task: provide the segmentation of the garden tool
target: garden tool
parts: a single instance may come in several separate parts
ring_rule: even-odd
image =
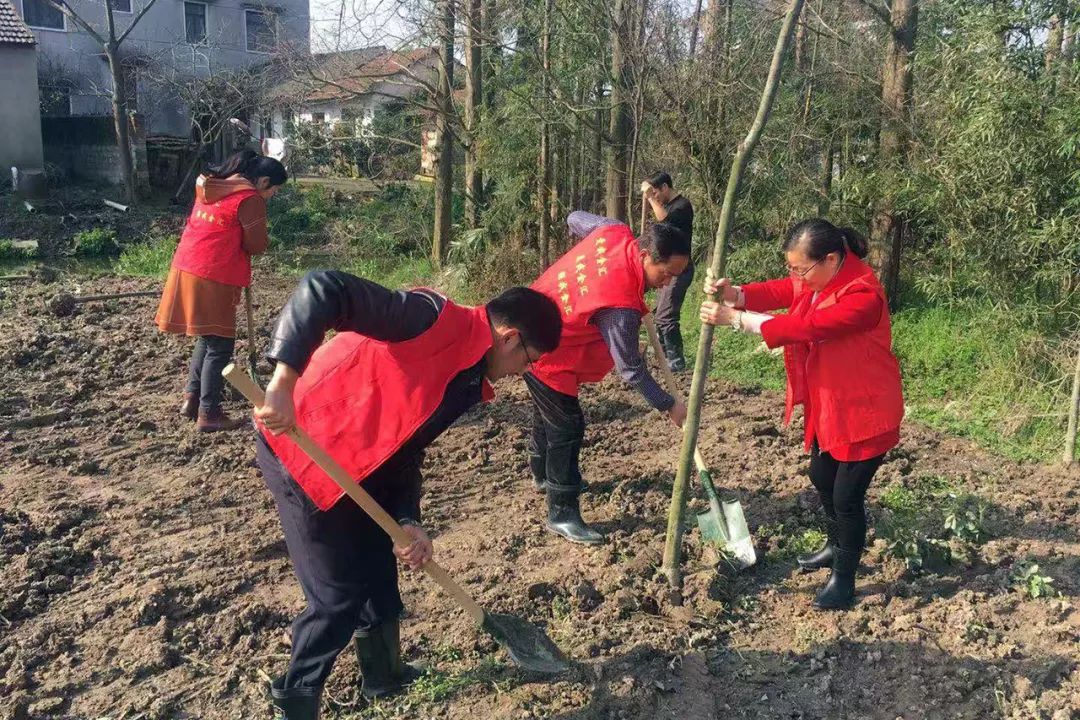
[[[709,510],[697,516],[698,527],[703,539],[721,550],[736,569],[744,569],[756,564],[756,554],[749,529],[740,502],[735,499],[720,501],[710,474],[699,449],[694,447],[694,461],[709,504]],[[673,373],[667,363],[660,343],[653,316],[649,313],[643,319],[654,351],[663,374],[669,393],[678,398],[679,389]]]
[[[523,669],[539,673],[554,674],[571,669],[570,661],[543,631],[525,620],[516,616],[486,612],[435,560],[428,560],[422,568],[474,621],[484,631],[506,650],[512,662]],[[412,543],[412,538],[345,470],[300,427],[295,427],[286,433],[307,456],[311,459],[392,538],[395,545],[406,546]],[[258,408],[265,401],[263,390],[232,363],[222,371],[226,380]]]
[[[258,384],[259,380],[257,373],[257,362],[258,356],[256,344],[253,311],[253,307],[250,287],[244,287],[244,294],[247,328],[248,350],[248,373],[253,382]]]

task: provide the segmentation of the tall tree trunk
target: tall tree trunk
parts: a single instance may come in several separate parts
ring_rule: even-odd
[[[440,269],[450,244],[453,182],[453,133],[451,123],[453,108],[452,90],[453,86],[454,42],[454,0],[441,0],[439,36],[440,46],[440,57],[436,103],[438,115],[436,121],[436,142],[438,149],[438,164],[435,191],[434,226],[432,250],[432,264]]]
[[[691,31],[689,45],[689,57],[692,59],[696,53],[701,19],[703,0],[696,0],[695,10],[692,19]]]
[[[467,227],[473,229],[479,226],[479,218],[483,205],[483,178],[479,155],[479,125],[483,103],[483,79],[484,69],[483,54],[484,36],[482,0],[468,0],[468,13],[465,42],[465,55],[467,71],[465,105],[465,132],[467,139],[465,159],[465,202]]]
[[[901,174],[906,166],[910,142],[910,125],[912,117],[912,55],[914,50],[917,30],[918,0],[892,0],[889,38],[882,78],[882,118],[879,139],[879,165]],[[870,260],[885,288],[892,306],[897,303],[905,221],[895,209],[895,199],[890,190],[886,190],[878,205],[871,225],[870,242]]]
[[[1047,71],[1052,70],[1062,55],[1062,50],[1064,42],[1065,30],[1065,22],[1061,10],[1062,10],[1060,1],[1057,5],[1057,10],[1052,16],[1050,20],[1044,55],[1045,59],[1045,67]]]
[[[552,0],[544,0],[541,42],[541,96],[540,100],[544,115],[541,121],[537,202],[539,213],[539,249],[543,268],[550,266],[550,230],[551,220],[548,204],[551,193],[551,124],[548,118],[549,77],[551,66],[551,55],[550,51]]]
[[[603,143],[604,111],[602,106],[604,99],[604,83],[602,79],[598,84],[596,90],[596,105],[594,125],[592,165],[590,175],[592,182],[589,205],[591,211],[596,212],[604,194],[604,189],[601,185],[603,176],[604,162]]]
[[[122,179],[127,203],[132,205],[137,201],[127,108],[126,83],[119,53],[115,20],[111,3],[105,2],[106,17],[108,34],[105,52],[112,80],[112,106],[115,131],[120,158]]]
[[[806,8],[805,5],[798,21],[795,38],[794,52],[796,69],[801,73],[805,73],[809,66],[807,48],[808,34],[808,30],[806,18]]]
[[[1065,465],[1070,465],[1077,461],[1075,450],[1078,426],[1078,416],[1080,416],[1080,338],[1078,338],[1076,368],[1074,372],[1071,399],[1068,413],[1067,432],[1063,460]]]
[[[632,134],[631,107],[632,97],[631,93],[632,73],[628,49],[632,35],[630,17],[634,0],[615,0],[611,29],[611,115],[609,121],[609,136],[610,144],[606,180],[605,210],[608,216],[623,222],[627,221],[628,167],[629,142]]]
[[[823,155],[823,163],[821,179],[820,194],[818,204],[818,216],[823,217],[828,215],[831,202],[831,192],[834,170],[836,147],[833,135],[830,129],[825,145],[825,151]]]

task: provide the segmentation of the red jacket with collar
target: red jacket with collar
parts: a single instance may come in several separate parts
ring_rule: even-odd
[[[400,342],[382,342],[351,332],[340,332],[316,350],[294,389],[295,421],[359,483],[390,458],[435,413],[453,377],[478,362],[493,343],[485,307],[462,307],[447,300],[434,325],[413,339]],[[288,436],[263,431],[263,436],[290,474],[321,511],[329,509],[343,496],[343,491]],[[482,394],[486,401],[494,396],[485,380]]]
[[[838,273],[817,296],[799,280],[787,278],[742,286],[746,310],[761,312],[787,307],[790,312],[767,321],[760,328],[768,348],[783,347],[788,379],[784,423],[789,422],[795,405],[804,404],[806,421],[805,444],[808,450],[816,438],[820,450],[842,461],[863,460],[884,453],[897,443],[904,410],[899,364],[892,351],[891,324],[884,290],[868,265],[849,252]]]

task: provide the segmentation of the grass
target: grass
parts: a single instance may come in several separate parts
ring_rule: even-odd
[[[33,260],[37,254],[36,250],[26,247],[17,246],[13,241],[5,239],[0,239],[0,262],[16,262]]]
[[[386,720],[403,717],[420,717],[420,708],[425,705],[443,703],[472,687],[491,686],[500,692],[507,683],[506,667],[490,656],[469,669],[458,672],[445,672],[431,667],[410,686],[405,694],[390,699],[372,702],[360,712],[347,712],[338,716],[345,720]]]
[[[144,242],[129,246],[122,252],[115,264],[115,271],[119,274],[138,277],[148,277],[163,278],[167,275],[177,243],[176,237],[161,236]]]

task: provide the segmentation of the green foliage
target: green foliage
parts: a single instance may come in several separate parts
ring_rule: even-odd
[[[1059,593],[1053,585],[1054,580],[1050,576],[1041,574],[1039,564],[1032,562],[1019,563],[1014,571],[1012,579],[1015,586],[1022,592],[1032,599],[1043,597],[1056,597]]]
[[[7,262],[11,262],[31,260],[35,258],[37,253],[33,248],[15,246],[13,241],[5,239],[0,239],[0,261]]]
[[[769,553],[769,557],[778,560],[789,560],[799,555],[815,552],[823,546],[826,540],[826,534],[818,527],[805,528],[795,523],[775,523],[761,525],[757,531],[757,536],[763,541],[775,547]]]
[[[175,236],[160,236],[146,241],[125,247],[115,264],[115,270],[118,274],[141,277],[151,277],[164,278],[168,273],[178,240]]]
[[[85,257],[109,257],[117,255],[120,251],[116,231],[110,228],[98,227],[77,233],[74,238],[76,254]]]
[[[903,561],[912,572],[939,567],[956,559],[970,559],[974,546],[984,542],[991,536],[989,510],[986,501],[974,495],[958,490],[950,480],[940,477],[923,477],[906,484],[894,484],[885,489],[880,499],[884,514],[877,526],[877,533],[887,542],[886,555]]]

